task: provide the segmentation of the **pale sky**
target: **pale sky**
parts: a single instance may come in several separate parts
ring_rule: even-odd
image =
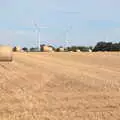
[[[38,24],[40,26],[45,26],[39,30],[41,30],[41,44],[46,43],[44,44],[49,44],[53,45],[58,46],[64,45],[64,41],[67,40],[69,41],[69,45],[94,45],[99,41],[106,41],[119,42],[120,40],[120,14],[119,16],[120,8],[120,0],[0,0],[0,44],[6,44],[23,46],[27,46],[31,47],[36,45],[36,40],[37,38],[34,25],[33,22]],[[67,35],[66,34],[66,30],[67,32],[68,30]]]

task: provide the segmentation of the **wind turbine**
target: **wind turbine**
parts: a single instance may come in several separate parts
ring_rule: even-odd
[[[72,26],[68,25],[67,29],[65,33],[65,43],[64,48],[68,47],[69,46],[68,43],[69,45],[68,36],[69,32],[72,28]]]
[[[38,24],[34,23],[33,22],[35,29],[36,27],[37,35],[37,43],[38,51],[41,51],[41,46],[40,48],[41,42],[41,38],[40,29],[43,28],[48,28],[44,26],[39,26]]]
[[[68,25],[65,35],[65,43],[64,47],[67,47],[69,43],[68,44],[69,41],[67,39],[68,34],[71,29],[72,29],[72,24],[71,26],[68,22],[68,24],[67,27]],[[79,15],[80,13],[81,12],[73,11],[60,11],[63,13],[71,16],[72,15]]]
[[[40,51],[40,46],[41,42],[40,39],[41,41],[40,36],[40,27],[36,24],[33,25],[35,26],[37,33],[37,41],[38,51]]]

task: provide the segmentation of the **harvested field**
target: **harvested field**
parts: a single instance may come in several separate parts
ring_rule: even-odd
[[[115,52],[113,53],[101,52],[95,53],[85,53],[79,52],[81,53],[14,53],[14,61],[10,63],[0,62],[0,120],[116,120],[120,119],[120,53]]]

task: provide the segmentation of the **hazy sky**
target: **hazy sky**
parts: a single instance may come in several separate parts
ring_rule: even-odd
[[[65,38],[69,41],[69,45],[92,45],[96,44],[97,41],[114,41],[112,42],[120,41],[120,0],[0,0],[0,44],[6,44],[26,46],[35,46],[36,44],[36,38],[37,40],[35,28],[33,23],[37,23],[39,26],[43,26],[44,27],[40,29],[41,31],[41,42],[43,45],[43,43],[55,45],[59,46],[60,45],[64,45]]]

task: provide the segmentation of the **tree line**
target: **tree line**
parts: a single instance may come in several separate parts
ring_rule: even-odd
[[[92,49],[91,45],[90,47],[86,46],[70,46],[72,47],[67,47],[63,49],[65,50],[63,51],[67,52],[71,51],[76,52],[76,50],[84,51],[85,52],[89,51],[89,49],[93,50]],[[38,50],[38,48],[33,47],[29,49],[26,47],[24,47],[21,49],[27,52],[29,51],[32,52],[37,52]],[[56,48],[53,46],[49,46],[52,47],[54,51],[59,52],[59,48],[63,48],[62,46]],[[42,48],[41,51],[43,51]]]
[[[105,42],[101,41],[102,42],[98,42],[94,47],[92,46],[72,46],[64,48],[64,50],[67,52],[71,51],[76,52],[76,50],[79,50],[84,52],[88,52],[90,50],[94,52],[101,51],[120,51],[120,42],[116,43],[109,42]],[[28,51],[31,52],[37,52],[38,50],[38,48],[33,47],[29,49],[27,47],[23,47],[22,50],[28,52]],[[52,47],[54,51],[59,52],[59,48],[63,48],[62,46],[58,47],[57,48],[51,45],[48,46],[51,47]],[[16,48],[14,46],[13,50],[15,51]],[[43,46],[42,44],[41,46]]]
[[[100,51],[120,51],[120,41],[119,43],[105,42],[98,42],[95,47],[94,46],[93,52]]]

